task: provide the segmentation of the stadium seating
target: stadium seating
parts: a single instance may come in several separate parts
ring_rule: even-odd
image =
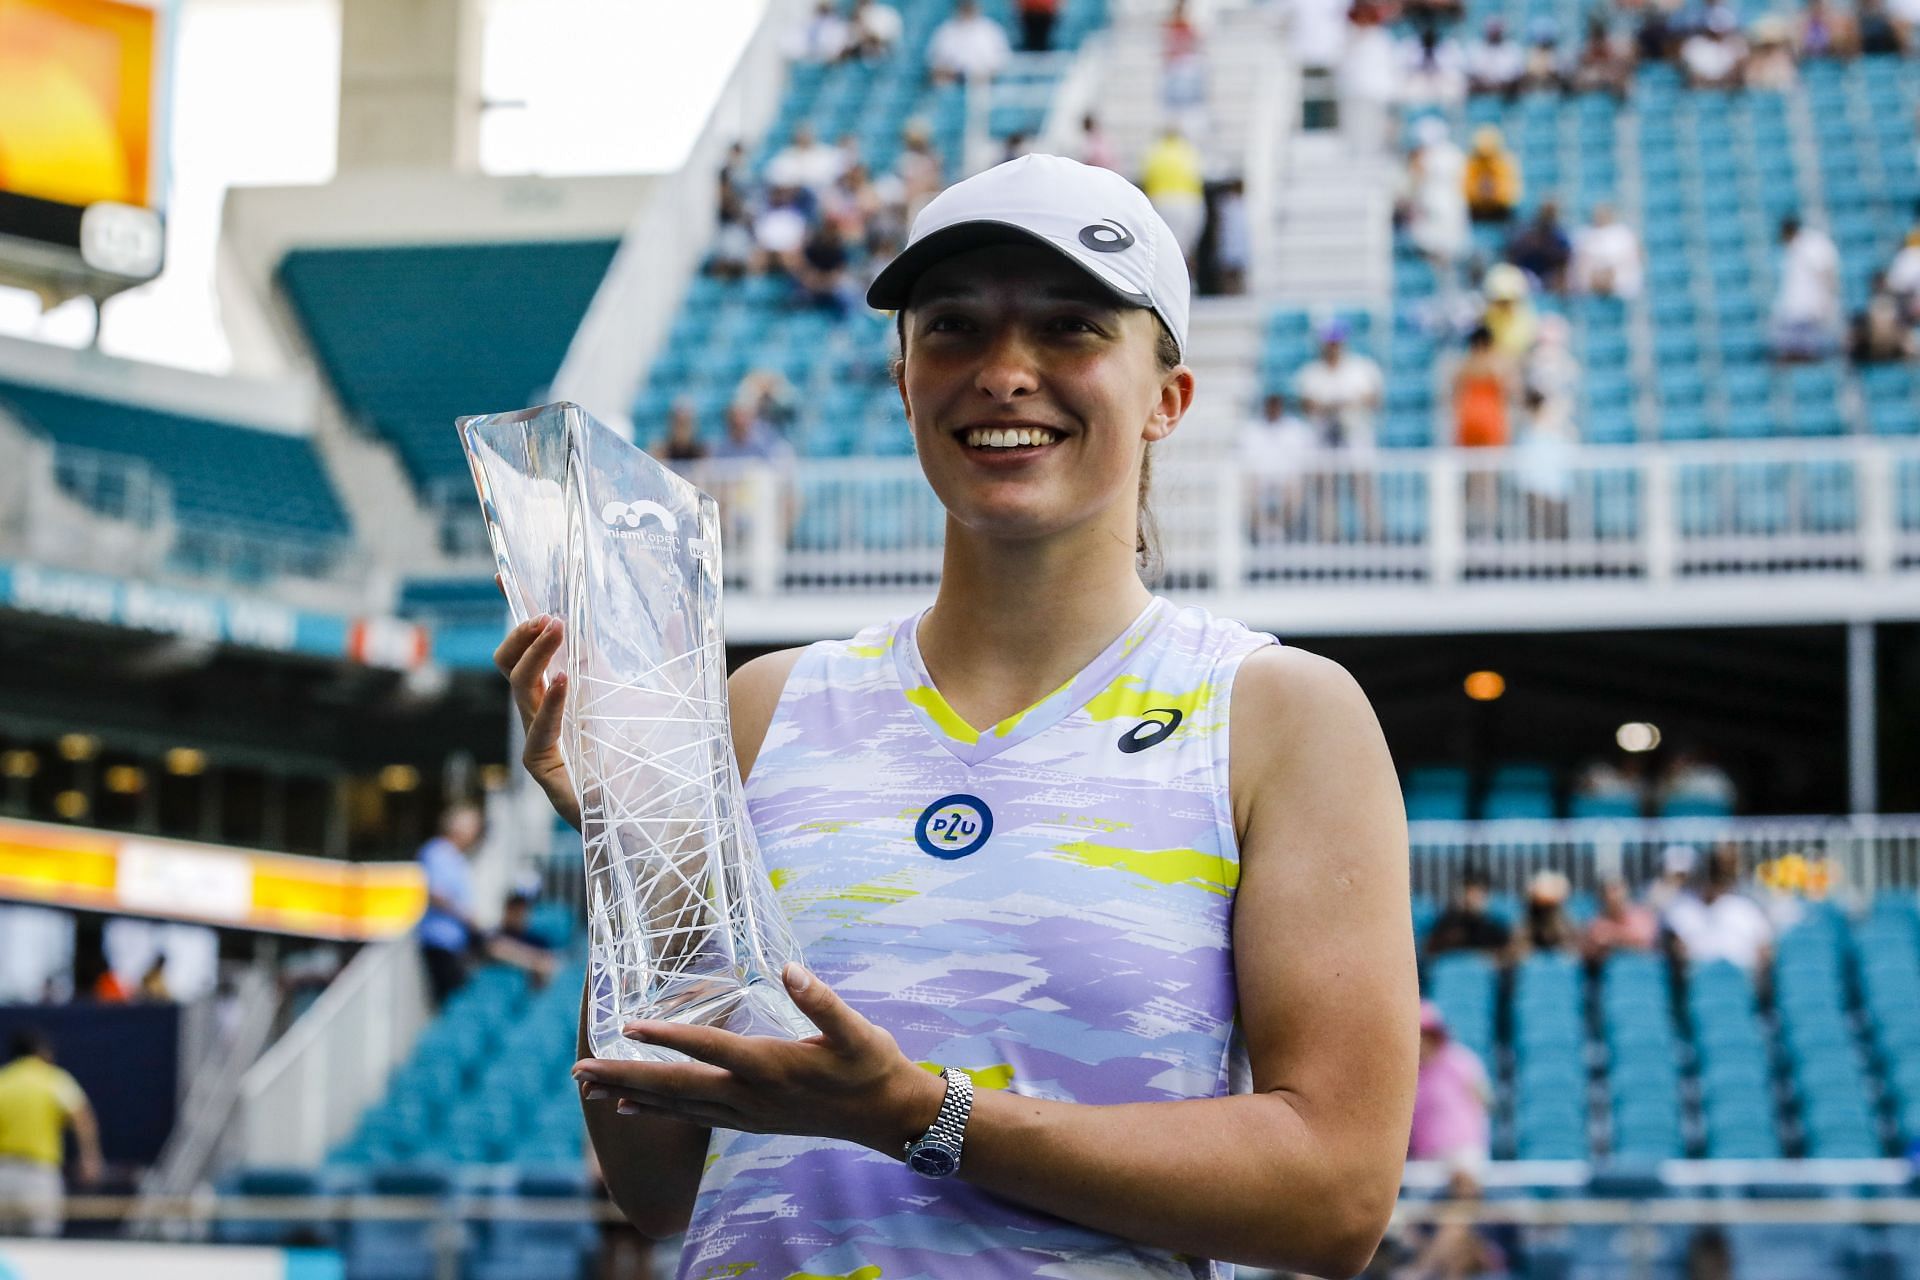
[[[0,383],[0,409],[57,445],[138,459],[166,482],[172,493],[174,514],[185,532],[234,533],[246,540],[311,547],[345,541],[348,519],[313,447],[305,438],[16,383]],[[75,495],[85,500],[94,495],[83,491]]]
[[[463,483],[468,473],[453,424],[458,416],[523,408],[541,401],[613,257],[615,241],[591,241],[301,249],[289,253],[279,267],[279,280],[348,417],[391,442],[415,485],[426,492],[438,482]]]

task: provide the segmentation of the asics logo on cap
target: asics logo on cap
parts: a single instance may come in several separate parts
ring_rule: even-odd
[[[1098,252],[1109,253],[1124,251],[1135,243],[1133,235],[1112,219],[1103,219],[1102,221],[1082,228],[1078,234],[1079,241],[1088,248]]]

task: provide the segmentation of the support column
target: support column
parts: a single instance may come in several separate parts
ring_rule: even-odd
[[[1875,626],[1872,622],[1855,621],[1848,625],[1848,713],[1849,745],[1848,750],[1850,811],[1856,814],[1869,814],[1878,810],[1877,768],[1877,687]]]
[[[341,0],[342,36],[337,172],[384,169],[477,172],[483,11],[480,0]]]

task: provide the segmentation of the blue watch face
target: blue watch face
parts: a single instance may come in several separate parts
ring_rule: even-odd
[[[914,1172],[927,1177],[944,1177],[952,1175],[957,1169],[959,1161],[953,1152],[943,1147],[932,1145],[923,1145],[913,1150],[907,1162]]]

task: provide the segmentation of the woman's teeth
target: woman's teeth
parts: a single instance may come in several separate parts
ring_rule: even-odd
[[[984,448],[1012,448],[1051,444],[1059,439],[1058,434],[1043,428],[1013,428],[1009,429],[977,428],[966,433],[965,442],[969,447]]]

